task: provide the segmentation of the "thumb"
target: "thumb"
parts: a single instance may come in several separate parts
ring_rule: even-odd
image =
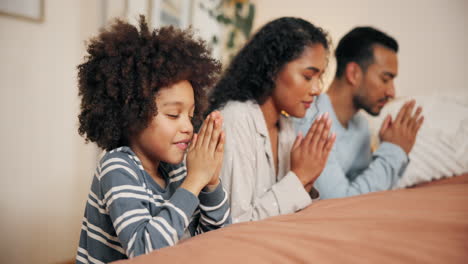
[[[293,151],[299,146],[303,138],[302,132],[299,132],[295,140],[293,145],[292,150]]]
[[[384,120],[382,124],[380,129],[379,134],[380,135],[384,134],[386,130],[387,130],[391,123],[392,119],[391,115],[389,113]]]

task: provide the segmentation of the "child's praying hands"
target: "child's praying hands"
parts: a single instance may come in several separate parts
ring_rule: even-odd
[[[207,116],[198,134],[194,134],[193,138],[188,150],[187,157],[187,169],[188,171],[187,178],[181,186],[186,189],[197,195],[203,188],[207,187],[207,191],[215,189],[219,183],[219,174],[222,163],[224,150],[224,133],[222,130],[222,116],[218,111],[214,111]]]

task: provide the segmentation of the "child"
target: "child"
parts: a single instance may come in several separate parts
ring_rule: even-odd
[[[208,115],[198,134],[193,134],[193,122],[198,123],[204,110],[205,88],[211,86],[220,70],[220,64],[210,57],[203,41],[193,39],[191,30],[183,31],[169,26],[150,32],[143,16],[140,16],[140,30],[129,24],[118,20],[109,30],[101,32],[98,37],[91,40],[85,62],[79,66],[79,94],[81,98],[81,108],[79,134],[106,150],[96,169],[85,210],[77,256],[77,263],[100,262],[106,263],[147,253],[153,250],[176,244],[180,239],[222,227],[231,222],[229,205],[226,194],[219,180],[219,173],[223,156],[224,134],[221,129],[222,118],[218,111]],[[186,152],[187,169],[182,161]]]

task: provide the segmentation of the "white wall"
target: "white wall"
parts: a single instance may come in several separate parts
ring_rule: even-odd
[[[0,233],[2,237],[0,244],[0,263],[55,263],[73,258],[76,250],[86,196],[94,168],[97,151],[92,145],[86,145],[77,132],[77,116],[79,103],[77,94],[76,68],[84,54],[84,39],[96,32],[100,22],[99,1],[91,0],[47,0],[45,6],[45,22],[41,24],[0,16],[0,147],[1,180],[0,189]]]
[[[212,8],[216,3],[209,0],[193,0],[192,8],[193,7],[192,19],[191,23],[196,35],[200,37],[210,44],[213,36],[217,36],[220,42],[222,38],[222,30],[223,26],[217,23],[214,23],[214,18],[210,17],[207,11],[200,8],[200,3],[204,3],[205,7]],[[212,49],[212,56],[218,59],[221,59],[221,49],[220,45],[215,45]]]
[[[283,0],[256,0],[257,10],[254,28],[258,29],[262,25],[272,19],[283,16],[298,16],[310,21],[315,24],[322,27],[330,33],[335,47],[340,38],[355,26],[366,25],[374,26],[388,33],[396,38],[400,44],[399,61],[399,75],[396,80],[397,90],[397,95],[411,96],[416,95],[455,95],[461,97],[468,103],[468,86],[465,81],[468,64],[468,0],[449,0],[360,0],[356,1],[338,0],[317,1],[307,0],[289,0],[286,5]],[[335,62],[332,56],[327,81],[333,77],[335,69]]]

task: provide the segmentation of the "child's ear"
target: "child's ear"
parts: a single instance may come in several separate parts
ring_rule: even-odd
[[[361,83],[363,75],[362,69],[361,69],[360,65],[355,62],[351,62],[347,64],[345,70],[345,77],[348,83],[352,85],[354,87],[359,86],[360,82]]]

